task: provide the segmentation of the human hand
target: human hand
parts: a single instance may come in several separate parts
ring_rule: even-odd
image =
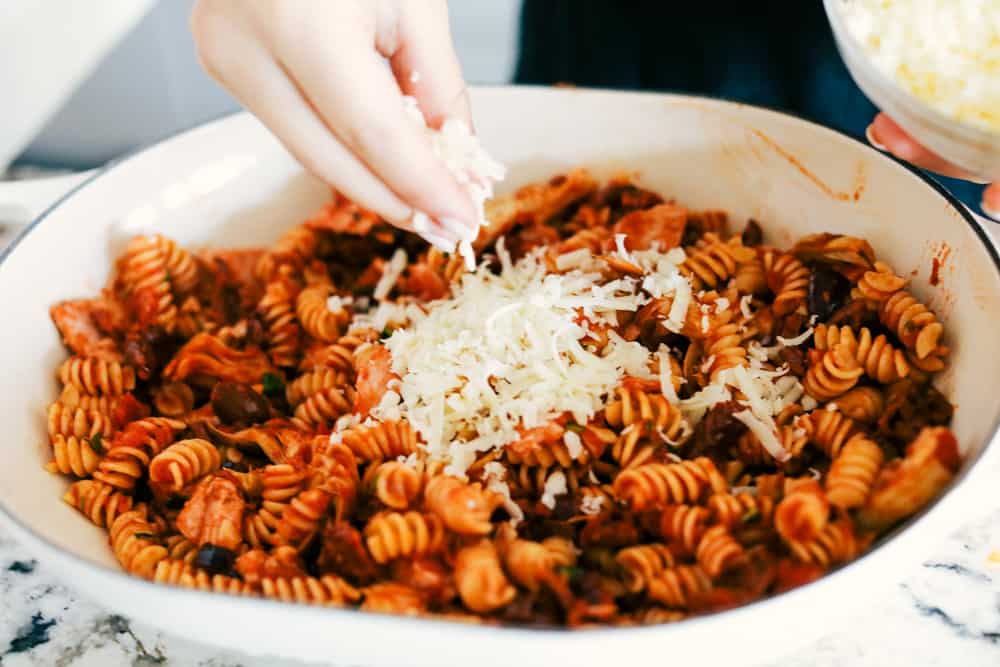
[[[981,180],[950,163],[928,150],[911,137],[885,113],[879,113],[867,130],[866,134],[869,141],[877,149],[889,152],[901,159],[923,168],[949,177],[981,182]],[[992,183],[984,190],[981,209],[993,218],[1000,220],[1000,183]]]
[[[445,0],[340,0],[322,3],[303,0],[198,0],[191,18],[192,31],[203,67],[266,125],[308,170],[363,207],[367,207],[395,225],[411,231],[413,211],[424,211],[433,221],[424,236],[436,244],[452,246],[479,226],[473,201],[433,150],[425,132],[405,112],[403,95],[416,97],[428,126],[437,127],[450,116],[471,123],[466,87],[451,41]]]

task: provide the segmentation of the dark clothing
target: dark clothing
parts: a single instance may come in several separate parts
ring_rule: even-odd
[[[580,86],[682,92],[714,96],[789,111],[861,139],[877,111],[852,80],[840,58],[820,0],[780,0],[692,2],[665,0],[525,0],[521,18],[521,48],[515,78],[517,83],[532,84],[570,83]],[[981,187],[966,182],[937,177],[960,198],[978,209]]]

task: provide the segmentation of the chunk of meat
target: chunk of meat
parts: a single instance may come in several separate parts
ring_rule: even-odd
[[[197,545],[211,544],[235,551],[242,543],[242,522],[245,505],[242,495],[234,482],[223,476],[215,475],[204,480],[198,484],[193,495],[186,503],[177,518],[176,523],[178,531]]]
[[[50,315],[61,335],[63,342],[73,353],[83,356],[94,356],[110,360],[120,360],[120,355],[116,354],[114,341],[101,331],[94,316],[96,312],[106,311],[101,305],[101,299],[82,299],[65,301],[50,307]]]
[[[578,201],[593,193],[597,188],[597,181],[584,169],[575,169],[563,176],[558,176],[543,184],[533,184],[523,187],[511,194],[498,196],[486,202],[485,214],[489,224],[481,229],[474,246],[479,250],[492,244],[501,236],[505,235],[520,222],[532,221],[543,223],[551,219]]]
[[[343,577],[356,584],[365,584],[374,580],[377,574],[377,567],[364,547],[361,534],[347,522],[339,521],[329,521],[324,529],[321,549],[317,562],[317,566],[321,574],[335,574]]]
[[[379,403],[388,389],[389,382],[399,377],[391,369],[391,353],[383,345],[372,345],[356,355],[355,366],[357,374],[356,393],[354,405],[354,411],[363,417],[368,415],[373,407]]]
[[[884,467],[879,474],[867,503],[857,514],[858,525],[875,530],[881,530],[917,511],[938,495],[954,476],[960,464],[960,457],[956,439],[947,427],[928,427],[923,429],[917,437],[907,448],[905,457],[894,461]]]
[[[628,250],[645,250],[650,248],[654,243],[658,243],[661,251],[680,246],[689,214],[685,208],[671,204],[661,204],[652,208],[635,211],[624,216],[613,227],[614,234],[626,234],[625,245]]]

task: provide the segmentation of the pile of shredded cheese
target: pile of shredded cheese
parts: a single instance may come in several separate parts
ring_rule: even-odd
[[[477,211],[479,227],[487,225],[484,209],[485,201],[493,196],[493,184],[504,179],[506,171],[504,166],[489,155],[466,123],[456,118],[447,118],[439,129],[435,130],[426,126],[425,121],[415,98],[407,96],[404,100],[408,113],[419,126],[425,130],[433,150],[468,194]],[[475,268],[475,258],[471,243],[475,240],[479,228],[469,230],[468,235],[459,242],[459,251],[470,271]],[[415,211],[412,219],[415,231],[437,246],[437,239],[428,233],[430,229],[430,218],[425,212]],[[453,251],[454,247],[442,247],[447,251]]]
[[[747,407],[738,415],[779,462],[788,456],[779,443],[773,417],[789,404],[807,400],[799,381],[784,368],[772,370],[781,346],[801,344],[812,331],[769,348],[753,347],[748,366],[719,372],[715,381],[690,397],[680,401],[671,382],[669,352],[663,345],[654,353],[611,332],[605,349],[594,348],[585,322],[617,324],[617,311],[636,311],[655,297],[671,297],[675,301],[665,325],[679,332],[692,299],[698,298],[678,267],[685,257],[683,250],[627,252],[621,242],[617,253],[643,269],[645,275],[607,280],[601,272],[606,262],[585,250],[562,255],[557,262],[563,273],[548,273],[540,248],[513,264],[501,240],[496,247],[502,270],[496,275],[485,264],[464,276],[449,298],[417,306],[382,302],[373,312],[358,316],[357,325],[381,328],[389,323],[398,327],[384,343],[392,355],[392,369],[398,376],[370,416],[381,421],[408,419],[421,436],[429,459],[446,463],[445,473],[461,476],[483,452],[501,448],[519,439],[523,430],[539,426],[568,412],[578,424],[586,424],[605,404],[624,376],[659,380],[665,398],[679,407],[692,428],[715,403],[735,399]],[[502,493],[505,486],[501,465],[485,469],[487,485]],[[583,451],[578,435],[567,430],[566,446],[574,458]],[[565,491],[555,477],[546,486],[546,501]],[[714,304],[716,308],[738,307],[727,302]]]
[[[879,69],[917,97],[957,120],[1000,132],[1000,3],[995,0],[842,0],[842,8],[848,29]]]

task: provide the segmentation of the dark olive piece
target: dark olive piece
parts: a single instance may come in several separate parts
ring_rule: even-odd
[[[263,422],[270,418],[270,405],[267,399],[248,385],[231,382],[220,382],[215,385],[211,395],[211,402],[214,413],[224,424],[253,424]]]
[[[236,556],[234,552],[223,547],[210,544],[205,544],[199,550],[194,560],[194,566],[202,568],[211,574],[223,574],[230,571],[235,561]]]
[[[823,267],[815,267],[811,273],[808,286],[807,299],[807,305],[810,315],[816,315],[822,320],[827,320],[846,300],[850,291],[850,283],[845,277],[833,270]]]
[[[761,226],[756,220],[750,219],[747,223],[741,235],[741,240],[743,245],[749,247],[755,247],[761,245],[763,241],[763,232]]]

